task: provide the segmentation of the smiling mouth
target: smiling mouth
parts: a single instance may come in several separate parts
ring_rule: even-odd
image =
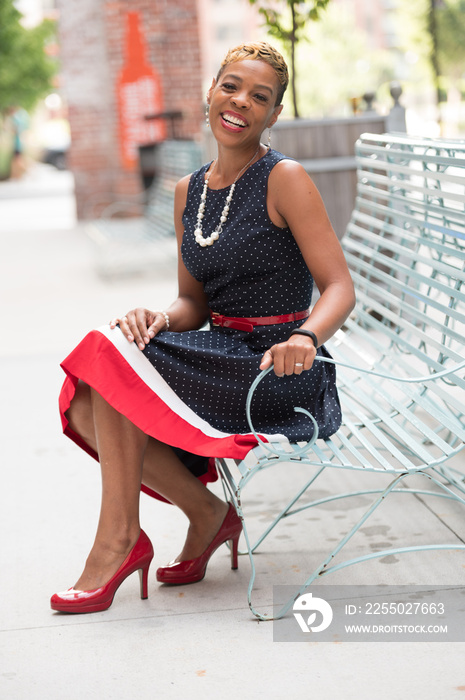
[[[238,117],[234,116],[230,114],[222,114],[222,119],[228,124],[235,127],[245,128],[248,124],[243,120]]]

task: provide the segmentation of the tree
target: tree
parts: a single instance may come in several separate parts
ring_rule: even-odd
[[[430,57],[438,104],[443,100],[443,77],[447,76],[454,81],[462,77],[465,60],[465,46],[464,42],[465,30],[465,0],[429,0],[428,19],[429,30],[431,37],[431,52]]]
[[[429,0],[429,6],[427,10],[428,18],[428,28],[431,40],[430,61],[433,74],[433,80],[436,92],[438,106],[441,100],[440,79],[440,68],[438,54],[438,47],[439,43],[438,36],[438,23],[437,12],[438,0]]]
[[[278,0],[272,6],[265,0],[248,0],[253,5],[258,5],[260,14],[263,16],[270,35],[282,41],[290,57],[291,69],[291,87],[294,115],[298,119],[299,115],[297,96],[296,49],[298,42],[306,37],[304,30],[308,22],[319,20],[330,0]],[[283,13],[278,12],[277,5],[282,5]]]
[[[449,0],[441,4],[436,0],[437,10],[437,52],[440,67],[443,75],[446,74],[454,78],[460,78],[463,74],[465,62],[465,0]]]
[[[438,104],[444,99],[444,87],[450,79],[459,80],[462,76],[465,63],[465,0],[410,0],[399,7],[399,29],[404,41],[405,46],[417,53],[423,60],[428,62],[431,78],[436,91]]]
[[[56,62],[46,54],[46,47],[53,37],[54,33],[54,23],[48,20],[31,29],[27,29],[21,25],[22,14],[14,7],[13,0],[1,0],[0,5],[0,112],[5,110],[14,105],[18,105],[29,110],[35,105],[37,101],[51,90],[53,77],[57,70]]]
[[[398,77],[396,71],[396,57],[388,50],[373,49],[368,35],[356,23],[353,11],[349,7],[331,2],[320,21],[312,26],[311,41],[302,43],[299,47],[297,59],[297,70],[300,77],[305,75],[305,79],[299,81],[298,92],[299,106],[302,116],[318,119],[331,117],[335,118],[352,114],[351,98],[360,98],[363,94],[371,91],[376,92],[377,105],[384,110],[388,110],[393,102],[389,92],[389,83]]]

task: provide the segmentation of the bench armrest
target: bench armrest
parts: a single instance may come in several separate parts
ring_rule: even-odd
[[[290,456],[288,451],[279,448],[275,443],[265,442],[256,431],[253,425],[251,417],[251,405],[254,392],[257,386],[268,373],[273,370],[273,364],[272,366],[260,372],[252,384],[247,395],[246,410],[247,421],[251,431],[258,443],[267,451],[278,457]],[[314,430],[312,437],[308,443],[301,447],[293,446],[293,457],[301,456],[309,451],[312,446],[316,441],[318,437],[318,425],[312,414],[305,409],[296,406],[293,410],[297,413],[301,413],[307,416],[313,424]]]
[[[450,368],[424,376],[408,377],[400,377],[353,365],[349,363],[317,355],[314,360],[341,366],[358,372],[372,375],[393,381],[408,383],[422,383],[441,378],[456,372],[465,367],[465,360],[451,368]],[[289,456],[289,452],[279,448],[275,443],[265,442],[256,431],[253,425],[251,415],[251,406],[254,393],[258,385],[269,372],[273,370],[272,366],[260,372],[251,385],[247,395],[246,406],[246,415],[248,424],[252,433],[262,447],[271,454],[278,457]],[[294,411],[305,415],[312,421],[314,428],[312,437],[303,447],[292,446],[292,456],[295,457],[301,456],[307,453],[318,438],[318,426],[316,421],[310,412],[305,409],[295,406]]]
[[[350,369],[358,372],[372,375],[393,381],[408,383],[423,383],[427,381],[435,380],[454,373],[461,369],[465,369],[465,360],[462,362],[457,364],[453,367],[437,372],[431,372],[430,374],[422,376],[406,377],[401,377],[372,370],[358,366],[353,365],[349,363],[331,358],[316,355],[315,360],[325,362]]]

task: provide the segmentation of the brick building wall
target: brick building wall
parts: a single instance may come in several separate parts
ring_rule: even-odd
[[[139,14],[147,62],[160,79],[164,109],[168,111],[180,111],[184,114],[176,134],[186,138],[200,138],[203,119],[204,96],[202,92],[202,80],[196,0],[133,0],[129,3],[125,0],[58,0],[63,85],[68,105],[72,140],[69,158],[69,165],[75,177],[77,210],[79,219],[93,217],[113,200],[141,191],[142,184],[136,162],[129,166],[122,156],[121,139],[119,82],[123,71],[127,68],[126,39],[129,12]],[[139,105],[140,111],[150,112]]]

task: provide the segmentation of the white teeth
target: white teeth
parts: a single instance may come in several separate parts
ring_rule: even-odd
[[[246,122],[234,116],[230,115],[223,115],[223,119],[226,121],[235,125],[243,127],[246,126]]]

